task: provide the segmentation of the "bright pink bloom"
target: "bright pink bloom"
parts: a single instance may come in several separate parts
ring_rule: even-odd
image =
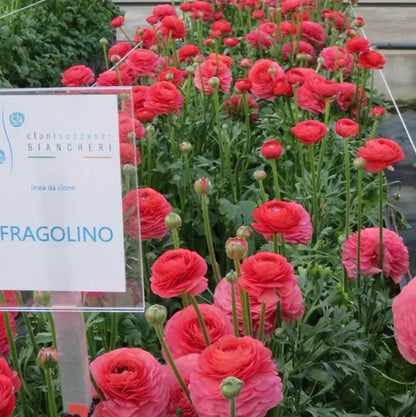
[[[343,138],[350,139],[354,137],[358,134],[360,129],[360,125],[356,122],[348,118],[341,118],[343,119],[338,119],[335,125],[335,130],[337,134]]]
[[[290,60],[292,53],[295,60],[300,59],[298,54],[305,56],[303,60],[311,64],[315,61],[316,54],[314,49],[312,45],[307,42],[303,41],[293,41],[285,44],[282,49],[282,56],[284,60]]]
[[[15,408],[15,396],[13,384],[10,378],[0,374],[0,417],[7,417],[11,416]]]
[[[362,113],[365,108],[367,104],[367,94],[360,85],[356,94],[357,89],[355,84],[344,82],[339,84],[339,93],[337,97],[337,102],[339,106],[342,111],[352,110],[353,115],[357,114],[358,108]]]
[[[7,336],[6,328],[3,314],[1,314],[0,317],[0,355],[5,356],[9,355],[10,351],[10,348]],[[16,335],[15,324],[14,314],[13,314],[9,312],[8,314],[11,325],[11,328],[13,337],[17,336]]]
[[[303,21],[301,24],[301,38],[306,41],[310,43],[320,49],[324,44],[326,39],[326,34],[324,28],[319,24],[315,22],[309,21]]]
[[[131,43],[126,41],[116,42],[113,46],[111,46],[108,52],[108,57],[110,61],[113,56],[119,56],[117,57],[123,58],[127,53],[131,51],[132,47]]]
[[[103,393],[107,401],[99,403],[94,414],[98,416],[115,417],[115,416],[132,417],[139,415],[145,417],[165,417],[169,396],[168,379],[164,368],[151,354],[139,348],[120,348],[101,355],[92,361],[90,365],[90,370],[98,386]]]
[[[121,166],[123,166],[127,164],[138,165],[141,163],[140,155],[140,151],[138,147],[130,143],[120,143],[120,162]]]
[[[310,145],[316,143],[325,137],[327,133],[327,126],[322,122],[315,120],[306,120],[298,123],[290,129],[291,133],[301,142],[307,145]]]
[[[227,65],[218,60],[208,59],[195,69],[195,75],[195,80],[194,78],[195,85],[198,89],[206,94],[211,94],[214,92],[214,88],[210,84],[210,79],[213,77],[217,77],[219,80],[219,88],[222,92],[226,93],[229,91],[232,79],[232,75],[230,70]]]
[[[201,353],[206,347],[201,328],[194,307],[190,305],[177,312],[166,322],[165,331],[165,339],[173,357],[176,358],[193,353]],[[233,334],[233,327],[228,317],[217,307],[210,304],[198,304],[206,326],[211,345],[224,335],[229,334]]]
[[[113,28],[117,28],[122,26],[123,25],[125,20],[124,16],[120,15],[115,17],[111,20],[110,24]]]
[[[95,78],[93,71],[88,67],[84,65],[77,65],[71,67],[64,71],[61,82],[63,86],[70,87],[79,87],[92,84]]]
[[[353,60],[353,56],[344,49],[338,46],[332,46],[323,49],[319,56],[324,59],[322,66],[326,69],[333,73],[343,72],[343,76],[346,77],[350,74],[352,68]]]
[[[276,366],[271,357],[271,351],[263,345],[263,343],[248,336],[238,338],[228,335],[208,347],[200,354],[194,370],[190,377],[189,390],[192,401],[199,417],[229,417],[229,400],[224,399],[219,388],[221,382],[225,377],[234,376],[243,381],[244,385],[236,403],[236,417],[264,417],[269,409],[277,405],[283,398],[281,381],[276,371]]]
[[[151,268],[152,276],[150,279],[152,291],[156,294],[163,298],[169,298],[179,296],[183,292],[195,296],[206,290],[208,281],[204,276],[207,271],[207,265],[204,259],[196,252],[184,249],[178,249],[176,250],[169,250],[157,258]]]
[[[406,285],[402,289],[398,296],[393,301],[392,305],[393,319],[393,323],[395,331],[395,336],[398,348],[403,358],[412,364],[416,364],[416,276]]]
[[[183,97],[180,91],[173,83],[166,81],[159,81],[152,84],[148,89],[146,93],[145,100],[145,107],[150,108],[156,115],[167,114],[171,112],[178,114],[180,109],[183,107]]]
[[[381,270],[379,266],[379,227],[361,229],[360,264],[361,274],[367,276],[377,274],[383,271],[385,277],[391,277],[394,283],[398,284],[401,280],[403,274],[407,272],[409,265],[409,257],[407,249],[403,242],[402,238],[389,229],[383,228],[383,264]],[[344,244],[342,255],[343,265],[347,272],[348,277],[352,280],[356,279],[357,275],[357,245],[358,233],[356,232],[350,236]]]
[[[21,386],[21,382],[16,371],[15,371],[11,368],[10,367],[7,361],[4,357],[0,357],[0,375],[2,375],[10,379],[11,380],[14,391],[15,392],[19,391],[19,390]],[[0,407],[0,411],[2,410]]]
[[[369,42],[365,37],[359,36],[354,36],[347,41],[345,45],[345,48],[348,53],[359,53],[363,52],[368,51],[370,47],[370,43]]]
[[[134,40],[135,44],[139,44],[141,41],[142,45],[146,48],[149,48],[155,45],[157,45],[157,36],[154,28],[145,27],[143,28],[137,27],[136,32]]]
[[[131,53],[126,60],[127,64],[131,67],[135,75],[138,77],[153,75],[157,72],[157,70],[159,63],[159,59],[158,55],[151,51],[146,49],[137,49]]]
[[[175,9],[172,5],[168,4],[159,4],[152,8],[152,15],[158,19],[158,21],[162,21],[165,17],[170,16],[176,16],[176,11]]]
[[[183,39],[186,35],[186,31],[184,23],[181,19],[175,16],[167,16],[163,18],[158,29],[166,38],[170,37],[172,39]]]
[[[268,140],[262,144],[261,150],[261,154],[267,159],[276,159],[280,157],[283,151],[282,146],[279,141],[275,140]]]
[[[119,135],[119,143],[133,143],[137,140],[145,136],[146,132],[145,128],[141,124],[138,120],[131,118],[126,112],[120,111],[118,113]],[[131,134],[134,134],[134,137],[131,137]]]
[[[268,59],[258,59],[253,65],[248,74],[248,78],[251,80],[252,84],[251,92],[259,98],[267,100],[274,100],[275,96],[273,88],[274,80],[284,76],[284,71],[278,63]]]
[[[278,233],[283,234],[286,243],[291,244],[307,244],[312,236],[313,231],[309,215],[303,207],[298,203],[273,200],[263,204],[259,207],[253,210],[253,218],[256,223],[252,223],[252,227],[259,233],[263,234],[266,239],[270,240],[272,235]]]
[[[137,240],[147,240],[153,238],[161,238],[165,236],[169,230],[165,224],[165,218],[172,210],[171,206],[163,195],[151,188],[142,188],[140,189],[135,189],[126,194],[123,198],[122,204],[123,208],[123,216],[129,215],[125,221],[125,230],[128,235]]]

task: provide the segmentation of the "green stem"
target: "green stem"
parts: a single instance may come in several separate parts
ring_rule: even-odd
[[[48,368],[44,370],[45,372],[45,376],[47,388],[48,406],[49,416],[52,417],[57,417],[57,412],[55,400],[54,388],[52,378],[51,368]]]
[[[186,293],[183,291],[181,291],[181,296],[183,308],[187,307],[189,304],[188,298]]]
[[[52,346],[56,348],[57,348],[57,342],[55,326],[53,316],[51,312],[47,312],[47,316],[50,326],[51,336],[52,342]]]
[[[127,33],[122,26],[121,28],[120,26],[120,29],[123,34],[126,38],[128,42],[132,44],[134,47],[134,43],[130,38]]]
[[[29,339],[35,353],[36,354],[38,353],[38,349],[34,333],[27,313],[21,311],[21,315],[25,324],[26,330],[29,337]],[[14,291],[14,293],[18,302],[19,306],[24,306],[24,304],[20,291]]]
[[[362,217],[362,192],[363,172],[363,168],[358,168],[357,192],[358,196],[357,213],[357,278],[358,300],[359,318],[361,321],[361,295],[359,292],[361,288],[361,262],[360,258],[361,254],[361,239]]]
[[[261,196],[263,203],[266,203],[267,201],[267,197],[264,186],[263,181],[260,179],[259,181],[258,179],[260,191],[261,192]]]
[[[279,253],[278,242],[278,235],[279,234],[275,233],[272,235],[273,245],[273,252],[277,254]]]
[[[311,173],[312,195],[312,207],[313,229],[313,242],[316,243],[316,238],[318,234],[318,214],[317,195],[317,191],[316,178],[314,160],[314,156],[313,145],[309,145],[309,153]]]
[[[346,200],[345,221],[345,237],[347,240],[349,236],[350,226],[350,165],[348,145],[348,141],[344,139],[344,151],[345,173],[345,180],[346,186],[345,184],[346,192]]]
[[[272,168],[273,180],[275,192],[275,198],[276,200],[280,200],[280,190],[278,176],[276,163],[276,159],[271,159],[269,160]]]
[[[368,139],[372,139],[376,136],[375,135],[379,122],[376,117],[376,119],[374,121],[372,128],[371,135],[370,133],[370,138]]]
[[[207,329],[202,313],[196,300],[194,296],[187,294],[193,306],[198,319],[198,321],[200,325],[202,333],[206,346],[210,346],[210,342],[208,333]]]
[[[230,399],[230,417],[236,417],[236,405],[235,398],[231,398],[233,399]]]
[[[261,340],[263,339],[264,331],[264,327],[266,308],[266,303],[262,302],[261,309],[261,313],[259,322],[259,326],[257,334],[257,339]]]
[[[379,178],[379,258],[378,265],[381,270],[383,270],[383,227],[384,223],[383,218],[383,189],[384,179],[383,172],[381,169],[378,174]]]
[[[221,275],[219,269],[216,259],[212,238],[211,230],[210,226],[208,210],[207,198],[206,194],[201,196],[204,225],[207,243],[210,258],[216,283],[219,283],[221,279]]]
[[[232,312],[233,324],[235,338],[239,336],[239,329],[237,311],[236,300],[235,283],[230,283],[231,287],[231,292],[232,308]]]
[[[118,315],[115,313],[111,313],[110,315],[111,323],[110,321],[111,326],[110,343],[109,347],[110,351],[114,350],[116,347],[117,338],[118,320]]]
[[[174,249],[179,249],[180,247],[178,232],[177,228],[176,227],[171,229],[172,230],[172,234]]]
[[[181,388],[185,394],[190,403],[192,404],[188,389],[180,374],[164,338],[163,329],[161,325],[155,325],[154,327],[160,343],[163,350],[165,354],[167,361],[169,364]]]

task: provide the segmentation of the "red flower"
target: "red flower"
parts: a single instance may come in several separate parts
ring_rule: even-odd
[[[115,17],[111,20],[110,24],[113,28],[117,28],[122,26],[124,24],[124,20],[125,20],[124,16],[120,15]]]
[[[119,143],[134,143],[136,139],[139,139],[145,136],[146,132],[145,128],[141,125],[139,121],[130,117],[126,112],[120,111],[118,113],[119,135]],[[134,134],[134,137],[131,137],[131,134]]]
[[[223,39],[223,43],[224,45],[232,48],[237,46],[239,43],[239,41],[237,37],[226,37]]]
[[[166,323],[165,329],[165,340],[174,359],[192,353],[201,353],[206,347],[200,324],[197,317],[194,307],[191,305],[174,314]],[[215,306],[210,304],[199,304],[200,309],[206,326],[209,338],[211,344],[214,343],[226,334],[233,334],[233,327],[228,317],[219,309]]]
[[[215,31],[219,31],[222,35],[227,34],[232,32],[232,27],[231,23],[225,20],[217,20],[211,24],[211,30]]]
[[[241,274],[239,278],[239,283],[243,289],[260,302],[271,303],[278,303],[281,294],[287,295],[297,283],[293,268],[286,258],[278,254],[267,252],[259,252],[247,258],[241,265]]]
[[[179,113],[179,109],[181,109],[183,105],[183,98],[181,93],[173,83],[166,81],[160,81],[156,82],[149,87],[146,93],[145,103],[145,107],[150,108],[156,115],[167,114],[170,112]]]
[[[214,92],[214,88],[210,84],[209,80],[213,77],[217,77],[219,80],[219,87],[222,92],[227,93],[230,87],[232,79],[232,75],[230,70],[227,65],[222,62],[218,60],[208,59],[201,64],[195,71],[195,77],[194,81],[195,85],[200,91],[204,91],[205,94],[211,94]]]
[[[312,74],[316,74],[316,72],[312,69],[301,67],[296,67],[294,68],[290,68],[286,73],[286,78],[289,84],[294,85],[303,85],[307,77]]]
[[[300,59],[299,54],[303,55],[305,58],[304,60],[311,64],[315,61],[315,57],[316,55],[315,50],[312,45],[307,42],[303,41],[294,41],[284,44],[282,50],[282,56],[284,60],[290,60],[293,54],[294,59]]]
[[[280,157],[282,153],[282,147],[279,141],[275,140],[271,140],[264,142],[261,148],[261,152],[264,157],[268,159],[276,159]]]
[[[127,64],[131,67],[135,75],[138,77],[153,75],[157,72],[157,70],[159,63],[159,59],[158,55],[151,51],[146,49],[137,49],[131,53],[126,60]]]
[[[178,249],[176,250],[169,250],[157,258],[151,268],[152,276],[150,279],[152,291],[156,294],[163,298],[169,298],[181,295],[182,292],[195,296],[206,290],[208,281],[204,276],[207,271],[207,265],[204,259],[196,252],[184,249]]]
[[[185,61],[189,63],[191,63],[194,57],[195,57],[200,54],[199,50],[197,46],[192,44],[188,44],[177,50],[179,60],[181,63]]]
[[[395,336],[398,348],[403,358],[412,364],[416,364],[416,339],[415,335],[416,323],[416,278],[413,278],[408,284],[404,286],[398,296],[393,301],[392,305],[393,319],[393,323],[395,331]]]
[[[333,73],[338,73],[342,71],[344,77],[347,77],[350,73],[352,68],[353,60],[353,56],[344,49],[338,46],[330,46],[322,50],[319,56],[323,59],[322,67]]]
[[[162,19],[160,26],[158,28],[160,32],[168,38],[169,37],[172,39],[183,39],[186,35],[186,31],[184,23],[181,19],[175,16],[167,16]]]
[[[358,56],[357,65],[359,68],[374,69],[382,69],[384,68],[385,60],[384,56],[380,53],[376,51],[367,51],[362,53]]]
[[[229,116],[236,116],[245,117],[244,105],[243,94],[233,94],[232,96],[224,101],[224,108]],[[255,99],[251,94],[247,93],[247,101],[249,113],[249,117],[250,121],[256,120],[258,115],[258,109],[259,105]]]
[[[11,416],[14,410],[15,406],[15,397],[13,384],[10,378],[0,374],[0,417],[7,417]]]
[[[364,37],[358,36],[354,36],[347,41],[345,45],[345,48],[348,53],[359,53],[368,51],[370,47],[370,44],[368,40]]]
[[[333,22],[333,24],[330,24],[330,27],[335,27],[338,31],[342,31],[348,28],[349,26],[349,20],[345,15],[345,14],[337,11],[329,10],[322,10],[321,15],[323,20],[329,22]]]
[[[361,86],[358,87],[358,92],[355,84],[345,82],[339,84],[340,91],[337,97],[337,102],[341,110],[344,111],[348,110],[351,107],[353,115],[357,113],[357,109],[360,108],[361,112],[365,109],[367,102],[367,93],[363,90]]]
[[[96,86],[119,86],[120,82],[119,78],[120,76],[121,81],[121,85],[127,86],[132,84],[134,80],[134,73],[131,72],[130,67],[126,68],[124,63],[119,67],[119,77],[116,72],[117,71],[112,70],[108,70],[101,73],[98,77],[96,82]]]
[[[257,232],[263,234],[269,241],[273,234],[280,233],[284,235],[285,242],[289,244],[307,244],[311,237],[313,232],[309,214],[305,210],[300,204],[293,202],[288,202],[273,200],[263,204],[259,207],[253,210],[252,217],[258,223],[253,223],[252,226]]]
[[[153,7],[152,11],[152,15],[160,21],[162,21],[165,17],[170,16],[176,16],[176,11],[174,7],[170,4],[160,4]]]
[[[5,356],[9,355],[10,351],[10,348],[7,336],[6,327],[3,314],[1,314],[0,317],[0,355]],[[11,324],[11,328],[13,337],[17,336],[16,335],[14,314],[11,313],[7,313]]]
[[[236,80],[235,85],[235,89],[241,92],[250,90],[250,89],[252,85],[251,80],[247,78],[242,79]]]
[[[384,107],[374,106],[371,110],[371,114],[374,118],[378,118],[380,121],[384,116],[386,111]]]
[[[207,57],[206,59],[209,60],[213,60],[216,62],[220,62],[224,63],[228,68],[232,67],[233,63],[233,59],[229,56],[216,53],[210,53]]]
[[[274,100],[275,96],[273,88],[274,80],[283,76],[284,76],[284,71],[278,63],[268,59],[258,59],[254,64],[250,70],[247,77],[251,80],[252,84],[251,92],[258,97],[262,99],[270,100]]]
[[[120,143],[120,162],[121,166],[123,166],[127,164],[138,165],[141,163],[140,154],[140,150],[134,145],[130,143]]]
[[[276,79],[273,83],[273,91],[275,95],[276,96],[280,97],[281,96],[293,96],[293,87],[288,82],[286,76],[284,76]]]
[[[175,67],[165,67],[163,70],[158,73],[157,78],[158,81],[166,81],[170,82],[176,86],[177,87],[179,87],[182,83],[187,75],[185,71],[177,68]]]
[[[92,84],[94,81],[94,74],[92,70],[88,67],[84,65],[76,65],[78,66],[73,66],[64,71],[61,81],[62,84],[67,87],[79,87]]]
[[[165,416],[165,412],[168,404],[168,381],[165,370],[161,364],[149,353],[139,348],[120,348],[101,355],[92,361],[90,365],[90,370],[98,386],[107,400],[99,403],[95,409],[95,415],[113,417],[117,416],[128,417],[137,415],[161,417]]]
[[[154,28],[145,27],[143,28],[138,27],[136,30],[135,39],[134,37],[135,44],[139,44],[141,41],[142,45],[146,48],[149,48],[155,45],[157,45],[157,36]]]
[[[399,144],[391,140],[383,138],[375,138],[367,141],[364,146],[359,148],[356,158],[363,158],[366,162],[365,171],[370,172],[378,172],[396,163],[404,160],[405,156],[403,151]]]
[[[123,216],[129,215],[125,222],[125,230],[128,235],[137,240],[147,240],[153,238],[163,238],[169,231],[164,221],[166,216],[173,210],[164,196],[151,188],[134,189],[123,197],[122,207],[123,205]]]
[[[200,354],[193,372],[190,377],[189,389],[192,402],[199,417],[229,417],[229,401],[223,397],[219,388],[221,381],[228,376],[233,376],[243,381],[244,385],[236,402],[237,416],[242,417],[264,417],[268,410],[276,406],[282,399],[282,383],[276,371],[276,366],[271,358],[271,351],[263,345],[263,343],[248,336],[239,338],[228,335],[208,347]]]
[[[320,48],[324,45],[326,38],[326,34],[324,28],[318,23],[310,21],[303,21],[301,24],[301,35],[302,39],[311,43],[318,48]]]
[[[290,129],[291,132],[298,140],[307,145],[310,145],[316,143],[326,136],[327,128],[325,124],[316,120],[306,120],[299,123]]]
[[[10,368],[10,367],[6,359],[2,357],[0,357],[0,375],[2,375],[10,379],[12,383],[14,391],[15,392],[19,391],[19,390],[21,386],[21,382],[18,376],[17,372]],[[0,408],[0,412],[2,410],[1,406]]]
[[[337,95],[340,89],[339,84],[332,80],[325,79],[325,78],[315,73],[308,76],[305,81],[304,86],[308,88],[318,99],[331,98]]]
[[[360,261],[360,265],[361,273],[365,276],[377,274],[383,270],[385,277],[391,277],[393,281],[397,284],[401,281],[402,275],[407,272],[409,264],[409,255],[401,237],[389,229],[383,228],[383,262],[382,269],[379,268],[379,227],[373,227],[361,230]],[[353,281],[357,276],[357,245],[358,235],[356,231],[354,234],[350,236],[344,244],[342,255],[343,265],[347,272],[348,277]]]
[[[111,47],[110,48],[108,52],[108,57],[110,61],[113,56],[117,56],[121,58],[128,54],[127,53],[131,51],[132,47],[131,43],[126,41],[120,41],[122,42],[118,42]]]
[[[346,139],[350,139],[358,134],[360,129],[360,125],[356,122],[350,119],[346,118],[338,119],[335,125],[335,130],[338,135]]]

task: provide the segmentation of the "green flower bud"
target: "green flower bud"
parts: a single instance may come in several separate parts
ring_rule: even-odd
[[[131,175],[135,174],[137,171],[136,167],[134,165],[130,164],[125,164],[122,169],[124,175],[130,176]]]
[[[238,238],[242,238],[246,240],[246,241],[250,241],[252,239],[253,235],[253,230],[250,226],[244,225],[239,227],[236,233],[236,235]]]
[[[153,325],[161,325],[166,321],[167,315],[167,310],[164,306],[155,304],[151,306],[146,310],[145,315],[146,318],[149,323]]]
[[[180,144],[180,150],[187,153],[191,152],[193,148],[192,144],[188,142],[184,142]]]
[[[261,170],[256,170],[253,174],[254,179],[258,181],[264,180],[265,179],[267,175],[265,171]]]
[[[108,40],[105,38],[101,38],[100,41],[99,40],[101,46],[105,46],[108,45]]]
[[[214,88],[218,88],[218,87],[220,83],[220,82],[219,78],[214,76],[215,77],[211,77],[208,82],[211,87]]]
[[[200,195],[206,195],[210,193],[213,187],[212,188],[212,184],[208,179],[204,178],[200,178],[202,179],[198,179],[194,184],[194,191]]]
[[[220,386],[221,392],[224,398],[230,400],[236,398],[240,393],[243,387],[244,383],[243,381],[233,376],[225,378],[221,383]]]
[[[359,169],[364,169],[366,165],[366,162],[364,158],[361,157],[354,159],[353,164],[354,168]]]
[[[175,229],[180,227],[182,222],[181,218],[177,213],[173,212],[170,212],[165,218],[165,225],[170,229]]]
[[[234,260],[238,260],[242,259],[246,256],[247,252],[247,243],[245,239],[236,237],[237,238],[230,238],[226,241],[225,250],[226,248],[226,253],[229,258]]]
[[[155,132],[155,127],[152,125],[148,125],[146,129],[146,130],[149,135],[153,135]]]
[[[233,270],[231,270],[226,274],[225,278],[230,284],[234,284],[237,281],[238,277],[237,273]]]
[[[36,362],[38,367],[40,368],[47,369],[51,369],[56,367],[57,366],[58,356],[58,352],[56,348],[52,347],[45,347],[47,348],[42,348],[39,352],[37,356]]]
[[[185,70],[188,75],[193,75],[195,73],[195,69],[194,67],[190,65],[191,66],[187,66]]]

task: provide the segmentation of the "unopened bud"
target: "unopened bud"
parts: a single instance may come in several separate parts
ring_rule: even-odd
[[[214,76],[215,77],[211,77],[208,82],[211,87],[214,88],[218,88],[218,87],[220,83],[220,82],[219,78]]]
[[[242,238],[246,240],[246,241],[250,241],[252,239],[253,235],[253,230],[250,226],[244,225],[239,227],[236,233],[236,235],[238,238]]]
[[[180,149],[182,152],[186,152],[187,153],[191,152],[193,147],[191,143],[187,142],[184,142],[180,144]]]
[[[193,75],[195,72],[195,68],[191,65],[189,66],[187,66],[185,70],[188,75]]]
[[[231,270],[226,274],[225,279],[231,284],[235,284],[238,278],[238,277],[237,273],[233,270]]]
[[[110,61],[111,59],[111,62],[115,64],[119,62],[121,59],[122,58],[118,55],[112,55]]]
[[[226,242],[225,247],[227,256],[231,259],[235,260],[239,260],[244,258],[246,256],[247,252],[247,243],[245,239],[236,237],[237,238],[229,238]]]
[[[153,325],[162,325],[165,321],[167,317],[167,311],[166,307],[156,304],[151,306],[146,310],[145,315],[146,318],[149,323]]]
[[[125,164],[122,169],[123,173],[124,174],[128,176],[136,174],[137,170],[135,166],[131,164]]]
[[[149,125],[146,127],[146,131],[149,135],[153,135],[155,132],[155,127],[153,125]]]
[[[194,191],[200,195],[205,195],[209,194],[213,187],[212,188],[212,184],[208,179],[204,178],[200,178],[202,179],[198,179],[194,184]]]
[[[108,40],[105,38],[101,38],[99,42],[100,42],[101,46],[106,46],[108,44]]]
[[[173,212],[170,212],[165,218],[165,225],[170,229],[175,229],[180,227],[182,222],[181,218],[177,213]]]
[[[225,378],[221,383],[220,386],[221,392],[224,398],[230,400],[235,398],[238,397],[243,387],[244,383],[243,381],[233,376]]]
[[[354,159],[353,164],[354,168],[359,169],[363,169],[365,168],[367,164],[365,159],[361,157]]]
[[[253,174],[254,179],[258,181],[264,180],[267,176],[266,172],[262,170],[256,170]]]
[[[39,352],[37,356],[36,362],[39,368],[46,369],[51,369],[56,367],[57,365],[58,356],[58,352],[56,348],[54,347],[45,347],[47,348],[42,348]]]

